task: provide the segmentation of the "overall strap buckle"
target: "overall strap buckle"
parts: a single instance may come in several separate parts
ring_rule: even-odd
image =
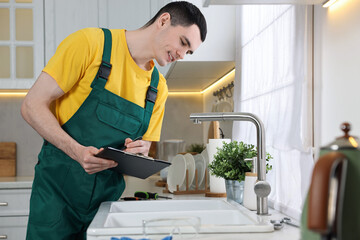
[[[146,97],[146,101],[151,101],[149,102],[155,103],[157,95],[157,91],[158,92],[157,88],[153,87],[154,86],[149,86],[149,87],[147,91]]]
[[[113,65],[103,60],[102,61],[98,71],[98,77],[103,79],[108,80],[108,78],[110,74],[112,66]]]

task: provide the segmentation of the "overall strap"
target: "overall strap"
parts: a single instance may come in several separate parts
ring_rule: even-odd
[[[102,28],[102,29],[104,33],[104,43],[102,61],[96,76],[91,85],[92,88],[102,89],[104,88],[110,74],[112,66],[110,63],[111,56],[112,42],[112,37],[111,33],[109,29]]]
[[[154,105],[156,100],[157,94],[157,88],[159,80],[159,73],[155,65],[152,73],[150,86],[148,88],[146,96],[145,108],[144,127],[144,133],[146,132],[148,127],[153,110]]]
[[[156,100],[157,94],[157,88],[159,80],[159,73],[155,65],[151,76],[151,82],[149,87],[148,88],[146,96],[145,109],[145,110],[151,114],[152,114],[153,108]]]

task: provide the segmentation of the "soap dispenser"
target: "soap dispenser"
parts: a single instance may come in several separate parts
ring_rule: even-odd
[[[256,171],[257,157],[253,157],[255,158],[248,158],[244,160],[247,161],[252,161],[252,167],[253,165],[251,172],[246,172],[245,175],[244,190],[244,194],[243,205],[250,210],[256,210],[257,208],[257,197],[254,190],[254,187],[257,181],[257,173]]]

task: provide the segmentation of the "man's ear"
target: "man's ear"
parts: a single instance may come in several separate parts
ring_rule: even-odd
[[[166,25],[168,23],[170,23],[171,19],[171,17],[169,13],[165,12],[166,13],[161,14],[159,17],[157,22],[160,27]]]

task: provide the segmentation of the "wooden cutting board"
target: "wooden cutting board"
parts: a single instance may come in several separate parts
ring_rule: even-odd
[[[208,139],[218,139],[220,138],[219,121],[214,121],[210,122],[210,124],[208,134]]]
[[[12,177],[16,175],[16,143],[14,142],[0,142],[0,177]]]

